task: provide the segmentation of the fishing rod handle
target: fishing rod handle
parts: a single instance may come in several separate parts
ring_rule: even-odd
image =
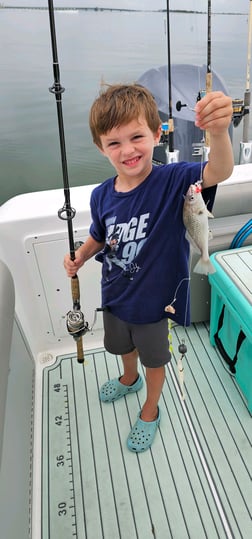
[[[208,93],[212,91],[212,73],[210,72],[206,74],[206,93]],[[205,145],[206,147],[210,147],[210,134],[208,130],[206,130],[205,135]]]
[[[174,122],[173,118],[169,118],[168,121],[169,130],[169,134],[174,132]]]
[[[206,91],[207,93],[212,91],[212,73],[210,72],[206,74]]]
[[[83,345],[83,341],[82,337],[80,337],[76,339],[77,351],[77,359],[78,363],[83,364],[84,362],[84,354]]]
[[[77,275],[76,275],[71,278],[71,284],[72,298],[74,303],[77,302],[79,302],[80,298],[80,294],[79,279]]]

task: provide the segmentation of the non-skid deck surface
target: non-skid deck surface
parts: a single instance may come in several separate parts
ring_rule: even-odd
[[[209,344],[208,329],[205,324],[198,324],[187,329],[177,328],[172,329],[174,356],[169,367],[160,403],[161,421],[152,449],[139,455],[129,452],[125,442],[131,427],[145,398],[145,388],[112,404],[99,403],[98,388],[105,380],[119,375],[120,360],[100,349],[86,353],[86,365],[80,366],[74,357],[60,357],[54,366],[45,368],[43,378],[42,539],[151,539],[210,539],[221,538],[250,539],[252,535],[252,486],[251,482],[252,462],[252,419],[233,379],[225,369],[215,349]],[[184,337],[188,350],[184,361],[186,400],[181,401],[177,375],[178,344]]]

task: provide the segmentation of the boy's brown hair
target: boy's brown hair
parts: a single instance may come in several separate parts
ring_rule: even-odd
[[[146,120],[148,126],[153,133],[156,133],[161,123],[156,103],[151,93],[144,87],[138,84],[117,84],[106,87],[108,88],[102,91],[99,96],[94,102],[91,108],[89,118],[89,123],[94,143],[101,149],[101,143],[100,136],[105,134],[115,127],[127,124],[142,115]]]

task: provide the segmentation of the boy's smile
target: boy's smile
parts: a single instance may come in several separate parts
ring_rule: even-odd
[[[117,182],[117,186],[119,191],[128,190],[135,187],[145,179],[151,171],[152,167],[152,162],[153,148],[160,140],[161,126],[157,133],[153,133],[149,127],[144,117],[140,117],[124,125],[119,126],[112,129],[107,133],[101,136],[102,152],[109,160],[114,167],[118,175]]]

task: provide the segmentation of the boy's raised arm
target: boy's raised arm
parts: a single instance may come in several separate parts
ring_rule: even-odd
[[[210,92],[196,104],[195,109],[196,112],[195,125],[209,132],[210,138],[210,150],[208,162],[204,169],[203,177],[204,187],[209,187],[221,182],[230,176],[233,170],[234,162],[233,151],[228,129],[232,119],[232,99],[221,92],[217,91],[215,92]]]

